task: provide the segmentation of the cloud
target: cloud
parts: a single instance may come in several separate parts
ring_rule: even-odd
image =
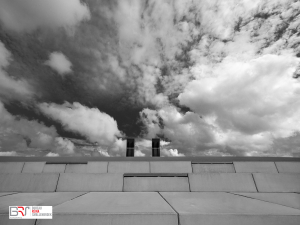
[[[86,137],[89,141],[96,142],[100,144],[109,146],[113,144],[116,140],[116,136],[121,136],[121,133],[118,129],[117,122],[111,117],[107,114],[99,111],[99,109],[95,108],[89,108],[76,102],[72,104],[66,102],[62,105],[58,105],[53,103],[43,103],[39,105],[40,110],[46,115],[55,120],[59,121],[63,126],[66,130],[75,132],[80,134]]]
[[[4,26],[12,30],[20,32],[25,31],[31,31],[39,27],[71,27],[76,25],[85,20],[89,20],[91,16],[89,9],[86,4],[83,3],[79,0],[46,0],[42,1],[36,0],[2,0],[0,3],[0,19]]]
[[[233,148],[248,151],[251,149],[262,153],[265,151],[271,151],[274,138],[284,138],[289,136],[299,129],[298,116],[300,109],[298,102],[300,91],[300,82],[292,77],[299,60],[291,55],[287,54],[285,55],[264,55],[248,61],[244,61],[233,57],[227,57],[210,72],[206,77],[200,78],[189,83],[183,93],[178,96],[180,103],[189,107],[195,112],[202,116],[204,121],[214,127],[218,135],[216,143],[224,146],[228,145]]]
[[[43,151],[51,150],[61,155],[69,155],[74,153],[74,144],[70,141],[66,139],[59,137],[56,130],[53,126],[49,127],[45,126],[45,125],[34,120],[28,120],[24,118],[18,117],[12,115],[5,109],[4,105],[0,101],[0,147],[1,151],[16,152],[26,153],[26,151],[35,154],[43,155]]]
[[[137,154],[151,155],[151,137],[161,137],[167,144],[162,148],[165,155],[265,155],[290,156],[299,154],[296,146],[298,135],[293,135],[300,130],[297,115],[299,111],[298,81],[300,65],[299,10],[300,3],[293,0],[234,0],[230,1],[212,0],[195,1],[189,0],[160,1],[156,0],[88,1],[91,12],[90,16],[87,4],[76,0],[68,3],[75,7],[62,7],[56,12],[67,12],[62,16],[44,14],[1,13],[4,9],[8,12],[22,12],[29,0],[13,5],[17,0],[0,2],[0,19],[4,29],[1,36],[14,56],[15,60],[6,52],[2,50],[2,61],[1,70],[4,77],[9,80],[2,89],[0,81],[0,94],[7,98],[25,93],[19,86],[31,90],[26,81],[35,87],[39,102],[50,102],[42,104],[43,113],[63,124],[66,130],[81,134],[92,142],[99,141],[99,148],[81,150],[81,154],[120,156],[125,156],[126,142],[115,137],[123,130],[128,135],[138,136],[141,129],[135,123],[145,125],[137,143]],[[91,119],[86,115],[92,115],[96,118],[107,118],[108,134],[98,129],[100,122]],[[63,76],[73,72],[66,80],[50,74],[54,73],[42,63],[47,60],[48,66],[55,65],[54,70]],[[68,29],[76,25],[75,35],[66,35],[63,29],[44,29],[50,27],[63,27]],[[55,51],[63,59],[55,60],[48,60],[48,53]],[[59,100],[71,102],[81,102],[76,106],[72,104],[56,105]],[[72,15],[77,10],[82,12],[74,23]],[[42,11],[38,3],[35,8],[31,7],[28,12]],[[39,135],[38,142],[47,142],[47,136]],[[10,31],[35,31],[28,35]],[[49,1],[48,5],[56,5],[57,1]],[[292,151],[287,152],[289,141]],[[42,18],[31,23],[32,18]],[[73,154],[77,154],[77,145]],[[31,0],[32,5],[38,1]],[[109,116],[101,112],[109,112]],[[140,120],[136,121],[138,117],[140,111]]]
[[[168,149],[162,149],[161,151],[161,155],[163,156],[174,157],[178,157],[185,156],[183,153],[179,153],[177,149],[172,149],[166,150]]]
[[[192,112],[188,112],[185,114],[180,113],[176,107],[172,106],[168,106],[157,110],[144,109],[140,114],[142,122],[145,126],[146,133],[144,138],[155,138],[156,136],[160,136],[164,139],[169,140],[173,143],[171,144],[162,142],[165,146],[169,146],[169,148],[175,148],[182,152],[186,152],[189,154],[196,154],[196,152],[202,149],[212,145],[214,142],[214,132],[213,127],[206,123],[201,119],[199,115]]]
[[[15,151],[12,151],[8,152],[0,152],[0,156],[17,156],[17,153]]]
[[[33,94],[28,83],[24,80],[21,79],[17,80],[9,76],[5,70],[9,65],[12,58],[11,53],[5,48],[4,44],[0,41],[0,99],[2,95],[5,99],[24,98],[31,96]]]
[[[145,155],[145,153],[144,153],[139,150],[135,150],[134,156],[137,157],[144,157]]]
[[[60,155],[57,153],[50,152],[44,156],[48,157],[57,157]]]
[[[51,66],[50,67],[61,75],[63,76],[64,75],[72,72],[72,68],[71,70],[72,64],[65,55],[60,52],[52,52],[49,56],[49,60],[45,62],[45,65]]]
[[[56,137],[55,140],[54,144],[56,151],[60,153],[60,154],[69,155],[73,154],[74,152],[74,147],[75,147],[73,143],[69,140],[61,137]]]

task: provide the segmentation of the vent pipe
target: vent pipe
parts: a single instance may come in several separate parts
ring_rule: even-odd
[[[135,140],[131,138],[127,138],[127,144],[126,157],[134,157],[134,150]]]
[[[152,157],[160,157],[160,140],[159,138],[156,138],[152,139]]]

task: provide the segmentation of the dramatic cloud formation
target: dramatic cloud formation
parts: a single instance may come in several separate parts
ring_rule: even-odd
[[[71,65],[72,67],[72,64],[65,55],[60,52],[54,52],[49,55],[49,60],[45,62],[45,65],[51,66],[50,67],[61,75],[63,75],[62,76],[71,72],[72,72]]]
[[[30,31],[38,27],[48,26],[49,27],[66,27],[73,26],[84,20],[90,19],[90,13],[88,7],[79,0],[42,0],[44,1],[36,0],[1,0],[0,5],[0,19],[5,27],[17,31]]]
[[[1,100],[1,96],[6,98],[19,97],[23,97],[30,96],[32,93],[29,86],[26,81],[22,80],[16,80],[12,78],[5,72],[5,68],[9,66],[10,61],[12,60],[11,53],[5,48],[4,44],[0,41],[0,98]]]
[[[56,130],[53,126],[49,127],[36,121],[30,121],[26,119],[12,116],[4,107],[0,101],[0,151],[6,152],[6,151],[10,150],[14,152],[13,154],[16,155],[16,152],[26,153],[26,151],[30,152],[30,150],[35,149],[39,149],[43,151],[53,150],[62,155],[67,154],[73,153],[74,145],[68,140],[58,137]],[[9,155],[8,152],[4,154]]]
[[[148,0],[54,0],[50,1],[26,0],[5,0],[0,2],[0,98],[12,118],[31,117],[23,123],[44,121],[48,129],[55,126],[49,146],[44,147],[49,155],[61,154],[101,156],[125,156],[126,140],[117,137],[136,137],[136,156],[151,156],[151,138],[160,137],[162,141],[161,156],[215,156],[236,155],[259,156],[299,156],[300,124],[298,117],[300,110],[300,32],[300,2],[295,0],[178,0],[170,1]],[[49,140],[41,134],[35,134],[37,140],[32,136],[32,142],[39,146]],[[29,100],[18,105],[23,96],[30,96]],[[84,138],[81,143],[75,139]]]
[[[50,117],[62,123],[65,129],[72,131],[77,132],[85,136],[89,141],[93,142],[97,142],[104,145],[112,145],[116,141],[116,137],[121,135],[116,122],[113,118],[106,114],[101,112],[95,108],[91,108],[91,109],[76,102],[72,104],[66,102],[62,105],[44,103],[39,105],[40,110],[45,114]]]

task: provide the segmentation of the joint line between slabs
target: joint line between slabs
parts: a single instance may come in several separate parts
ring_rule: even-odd
[[[165,201],[174,211],[177,215],[178,225],[180,225],[180,223],[179,214],[171,204],[162,196],[160,192],[157,192]]]
[[[256,191],[259,192],[257,186],[253,173],[251,173],[253,181],[254,181],[254,184],[256,188]]]

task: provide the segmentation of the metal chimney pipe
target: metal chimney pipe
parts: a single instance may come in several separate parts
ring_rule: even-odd
[[[152,139],[152,157],[160,157],[160,140],[159,138],[156,138]]]
[[[127,146],[126,153],[126,157],[134,157],[134,150],[135,140],[131,138],[127,138]]]

